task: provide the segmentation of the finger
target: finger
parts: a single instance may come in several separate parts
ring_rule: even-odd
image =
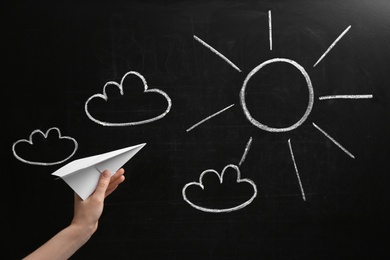
[[[125,180],[125,176],[122,175],[115,179],[110,181],[110,183],[108,187],[108,189],[113,186],[116,186],[123,182]]]
[[[124,181],[124,171],[125,170],[122,169],[118,170],[112,177],[111,175],[110,183],[108,189],[112,186],[114,186],[118,185],[122,182]]]
[[[124,172],[124,169],[122,168],[118,170],[118,172],[117,170],[115,174],[111,176],[111,178],[110,182],[114,182],[114,181],[122,176],[123,176]]]
[[[94,193],[93,192],[93,196],[97,196],[101,198],[103,198],[105,197],[105,193],[110,182],[111,173],[107,170],[106,170],[102,172],[99,179],[98,184]]]
[[[110,183],[110,184],[107,189],[106,192],[105,196],[107,197],[109,195],[116,189],[119,185],[120,184],[125,180],[125,176],[122,176],[116,180],[115,181],[115,182]]]
[[[115,186],[114,186],[106,190],[105,197],[109,196],[111,193],[115,191],[118,186],[119,185]]]

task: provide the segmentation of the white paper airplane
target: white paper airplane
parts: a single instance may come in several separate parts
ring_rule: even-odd
[[[147,144],[143,143],[134,146],[128,147],[113,151],[76,160],[69,163],[51,174],[61,178],[84,200],[90,196],[95,190],[101,173],[106,169],[110,171],[112,175],[119,169],[139,151]]]

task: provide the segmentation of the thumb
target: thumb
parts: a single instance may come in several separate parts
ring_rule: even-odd
[[[100,197],[104,198],[105,194],[105,193],[110,182],[111,177],[111,173],[107,170],[104,170],[100,176],[96,189],[94,193],[94,195]]]

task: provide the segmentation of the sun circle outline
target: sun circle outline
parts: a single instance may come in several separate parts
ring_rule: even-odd
[[[240,93],[240,99],[241,105],[245,115],[250,122],[257,127],[263,130],[271,132],[285,132],[293,130],[300,126],[308,117],[313,107],[314,101],[314,92],[313,88],[312,83],[308,74],[304,68],[296,62],[292,60],[285,58],[273,58],[262,63],[256,67],[248,74],[243,83]],[[269,64],[275,62],[283,62],[288,63],[296,67],[302,74],[306,80],[307,85],[309,93],[309,99],[307,108],[303,116],[294,124],[288,127],[279,128],[271,127],[261,123],[252,117],[246,105],[245,97],[246,93],[246,88],[247,84],[253,75],[257,73],[260,69]]]

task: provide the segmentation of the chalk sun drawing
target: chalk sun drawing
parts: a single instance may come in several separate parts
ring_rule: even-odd
[[[110,81],[105,84],[103,88],[103,94],[95,94],[88,98],[85,104],[85,112],[89,119],[98,124],[105,126],[131,126],[145,124],[158,120],[162,118],[167,114],[168,114],[171,108],[172,104],[170,97],[163,91],[159,89],[153,88],[149,89],[146,81],[144,77],[139,73],[135,71],[128,71],[122,78],[120,84],[114,81]],[[114,85],[119,89],[122,96],[124,95],[123,84],[125,78],[130,75],[134,75],[141,79],[144,87],[144,93],[156,93],[164,97],[167,102],[167,107],[164,112],[159,115],[155,117],[139,121],[127,122],[122,123],[112,122],[105,122],[95,118],[90,114],[88,106],[90,101],[96,98],[99,98],[107,101],[109,98],[106,92],[107,85],[108,86]]]
[[[295,61],[284,57],[277,57],[265,61],[256,67],[246,76],[239,94],[239,100],[245,116],[251,124],[262,130],[275,133],[280,132],[286,132],[291,131],[297,128],[305,122],[311,113],[314,103],[314,90],[312,82],[304,67],[299,64]],[[266,125],[260,122],[253,117],[247,107],[245,98],[247,94],[246,91],[247,85],[251,78],[263,68],[271,63],[286,63],[293,66],[300,71],[306,82],[309,95],[307,107],[302,117],[295,123],[287,127],[279,128]],[[192,35],[194,39],[221,58],[237,71],[242,72],[240,68],[226,57],[206,42],[195,35]],[[319,97],[319,100],[340,99],[368,99],[373,98],[373,94],[355,95],[347,94],[345,95],[332,95]],[[292,147],[291,140],[288,138],[288,145],[303,200],[306,201],[306,197],[301,180]],[[336,45],[347,33],[351,28],[351,24],[340,34],[320,57],[314,64],[313,67],[317,66]],[[355,156],[344,147],[326,132],[312,121],[313,126],[351,158],[355,160]],[[272,22],[272,15],[271,10],[268,10],[268,17],[269,47],[270,51],[273,51]],[[195,124],[186,130],[188,132],[215,116],[231,108],[235,104],[233,104],[215,113]],[[251,139],[248,145],[250,145]]]
[[[225,166],[220,175],[216,170],[210,169],[205,170],[201,173],[199,178],[199,182],[192,182],[188,183],[183,187],[182,192],[183,199],[190,205],[194,208],[204,212],[215,213],[225,213],[235,211],[243,208],[248,205],[254,200],[257,195],[257,188],[255,184],[251,179],[245,178],[241,178],[241,173],[239,167],[243,163],[250,148],[251,143],[253,138],[250,138],[247,144],[243,155],[240,161],[239,166],[232,164]],[[222,185],[224,181],[224,175],[228,169],[232,168],[236,172],[237,176],[236,181],[236,185],[239,185],[243,183],[247,183],[252,187],[253,191],[252,195],[245,201],[240,204],[233,207],[225,208],[217,208],[213,207],[213,208],[201,206],[194,203],[188,198],[187,193],[187,189],[192,186],[199,187],[204,191],[206,188],[203,183],[203,179],[206,174],[216,174],[219,180],[219,184]],[[216,187],[206,187],[209,189],[212,189]]]
[[[34,130],[30,135],[28,140],[26,139],[21,139],[13,143],[12,149],[14,157],[17,159],[27,164],[35,165],[48,166],[60,164],[66,161],[72,157],[76,152],[78,148],[78,144],[76,140],[74,138],[67,136],[62,136],[61,133],[60,129],[56,127],[53,127],[49,129],[45,133],[38,129]],[[73,142],[74,146],[73,150],[69,156],[61,160],[53,162],[45,162],[31,161],[27,159],[21,157],[17,154],[16,149],[18,144],[23,143],[27,143],[30,145],[34,145],[33,141],[34,135],[39,134],[43,136],[46,139],[51,131],[55,131],[58,133],[59,139],[69,140]]]

